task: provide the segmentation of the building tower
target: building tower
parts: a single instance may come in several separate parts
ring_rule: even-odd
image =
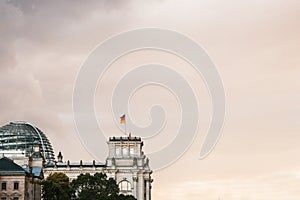
[[[64,173],[72,180],[82,173],[88,173],[92,174],[99,173],[106,173],[109,178],[114,178],[119,187],[121,193],[125,195],[133,195],[138,200],[151,200],[151,185],[152,181],[151,176],[152,172],[149,166],[149,160],[142,150],[143,144],[141,138],[135,137],[110,137],[107,142],[109,151],[109,154],[106,159],[106,163],[102,163],[94,161],[92,162],[83,162],[82,160],[79,162],[63,162],[61,152],[58,156],[58,162],[49,162],[44,165],[44,177],[47,178],[52,173],[59,172]]]
[[[63,161],[63,157],[61,151],[59,151],[59,153],[57,157],[57,162],[62,163]]]
[[[120,192],[124,194],[132,195],[138,199],[136,200],[151,200],[151,183],[152,181],[151,176],[152,172],[149,166],[149,159],[145,156],[143,150],[142,152],[143,143],[140,138],[134,137],[111,137],[108,142],[109,154],[106,160],[106,169],[111,176],[115,179],[120,189]]]

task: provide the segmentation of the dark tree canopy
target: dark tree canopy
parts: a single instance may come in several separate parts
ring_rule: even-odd
[[[115,180],[111,178],[108,179],[106,174],[102,173],[95,173],[94,175],[90,175],[89,173],[85,174],[82,174],[77,177],[77,179],[75,179],[71,182],[72,198],[72,199],[83,200],[137,200],[132,196],[119,195],[119,190],[118,185],[117,185]]]
[[[120,194],[116,200],[136,200],[136,198],[132,196],[133,195],[128,196],[121,194]]]
[[[46,180],[42,181],[42,198],[45,200],[67,200],[71,199],[71,194],[69,184],[70,184],[68,176],[67,176],[63,173],[53,173],[48,176]]]
[[[70,183],[69,178],[63,173],[53,173],[48,176],[46,180],[42,181],[42,198],[45,200],[68,200],[72,199],[77,200],[137,200],[132,196],[127,196],[119,193],[119,189],[117,184],[115,180],[111,178],[108,179],[106,174],[100,173],[95,173],[94,175],[86,174],[82,174],[80,175]]]

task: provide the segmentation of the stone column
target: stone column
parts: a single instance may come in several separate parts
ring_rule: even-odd
[[[137,186],[138,178],[137,177],[133,177],[133,190],[132,194],[136,199],[137,197]]]
[[[138,181],[137,194],[137,198],[138,196],[137,200],[144,200],[144,180],[143,173],[140,173],[138,176]]]
[[[146,200],[151,200],[150,191],[150,181],[148,180],[146,180]]]

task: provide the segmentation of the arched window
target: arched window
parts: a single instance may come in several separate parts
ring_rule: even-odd
[[[126,181],[128,180],[124,180],[119,183],[119,188],[121,192],[131,191],[131,186],[130,182]]]

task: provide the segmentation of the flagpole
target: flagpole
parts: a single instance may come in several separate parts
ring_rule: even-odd
[[[126,120],[127,122],[126,118],[126,114],[125,116],[125,124],[124,122],[125,128],[125,136],[126,134]]]

